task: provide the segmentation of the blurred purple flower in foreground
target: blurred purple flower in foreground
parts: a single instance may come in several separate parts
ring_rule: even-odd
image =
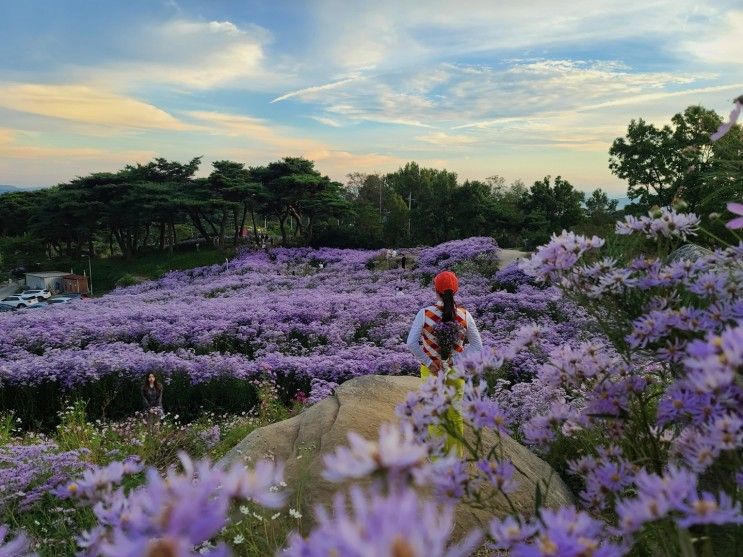
[[[415,438],[412,426],[405,422],[399,425],[383,424],[380,428],[378,441],[368,441],[354,431],[348,433],[350,447],[338,447],[335,453],[324,455],[325,470],[322,476],[331,481],[338,482],[354,478],[361,478],[379,472],[387,472],[391,480],[406,479],[416,468],[420,468],[427,460],[428,452],[427,447],[418,443]]]
[[[30,557],[35,554],[28,551],[28,541],[24,533],[19,533],[15,538],[8,538],[8,527],[0,523],[0,557]]]
[[[739,229],[743,228],[743,204],[739,203],[731,202],[727,204],[727,209],[732,213],[739,216],[730,221],[726,224],[727,228],[732,229]]]
[[[325,557],[329,555],[336,555],[345,557],[392,556],[462,557],[471,555],[481,539],[479,532],[472,532],[458,545],[448,545],[453,526],[453,511],[451,507],[440,507],[432,502],[423,500],[411,489],[404,489],[385,496],[375,492],[365,493],[357,486],[350,491],[351,509],[350,513],[343,495],[337,494],[332,515],[322,508],[316,509],[318,526],[305,540],[295,533],[291,539],[288,549],[280,554],[292,557]]]
[[[84,498],[93,488],[97,494],[107,493],[93,508],[100,525],[84,534],[77,540],[85,555],[103,555],[114,557],[171,555],[176,556],[196,555],[193,548],[214,538],[227,523],[229,510],[234,502],[249,501],[270,508],[283,507],[286,495],[278,489],[283,477],[283,467],[264,460],[258,462],[252,471],[237,462],[228,469],[218,463],[213,465],[206,460],[194,462],[185,454],[180,454],[183,473],[171,467],[164,478],[154,467],[147,470],[147,483],[125,495],[123,488],[114,491],[112,483],[121,480],[122,470],[112,466],[92,471],[78,484],[85,487],[79,494]],[[201,554],[217,557],[227,554],[226,545],[220,544]],[[106,480],[111,480],[107,487],[103,485]]]
[[[710,137],[711,141],[717,141],[727,134],[732,127],[736,124],[741,112],[743,108],[743,95],[734,100],[734,108],[730,113],[728,122],[722,123],[714,133]]]

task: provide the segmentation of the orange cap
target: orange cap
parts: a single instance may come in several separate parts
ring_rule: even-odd
[[[443,271],[434,277],[434,285],[437,292],[443,293],[447,290],[451,290],[453,294],[456,293],[458,289],[458,280],[456,275],[450,271]]]

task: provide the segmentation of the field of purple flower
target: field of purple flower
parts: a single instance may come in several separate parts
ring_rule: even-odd
[[[65,352],[105,349],[105,339],[168,358],[233,358],[243,360],[247,372],[223,371],[230,381],[253,381],[261,390],[260,414],[276,420],[286,416],[275,390],[292,374],[312,387],[310,402],[330,393],[333,382],[361,373],[406,373],[416,367],[399,347],[413,311],[430,299],[430,273],[442,267],[458,268],[465,279],[461,299],[482,326],[486,348],[481,354],[457,359],[452,374],[466,380],[461,401],[442,374],[429,380],[397,408],[399,425],[383,424],[376,441],[349,434],[349,445],[323,457],[325,479],[345,484],[367,476],[379,479],[368,489],[350,486],[348,506],[339,498],[332,514],[319,510],[313,532],[300,536],[302,513],[290,505],[281,463],[262,460],[247,468],[181,455],[181,469],[152,466],[143,474],[140,452],[131,453],[132,428],[87,424],[82,404],[63,414],[53,442],[31,435],[22,442],[0,426],[0,468],[11,488],[0,500],[4,520],[30,529],[39,548],[38,517],[52,529],[51,517],[72,515],[48,542],[70,550],[73,542],[84,555],[285,555],[308,557],[331,555],[466,556],[477,550],[517,556],[616,557],[623,555],[739,555],[743,542],[743,380],[743,242],[693,259],[673,259],[672,250],[700,231],[697,217],[665,209],[618,223],[611,242],[564,232],[539,248],[530,260],[490,275],[498,250],[491,240],[476,238],[417,251],[417,270],[380,270],[378,253],[331,250],[277,250],[272,258],[249,253],[225,266],[169,275],[160,281],[123,290],[93,304],[105,319],[84,329],[90,341],[81,347],[81,337],[70,333],[54,350]],[[504,517],[494,509],[518,488],[518,465],[503,454],[504,436],[509,434],[543,455],[576,491],[577,503],[553,510],[543,506],[550,481],[538,482],[532,509],[515,509]],[[453,501],[491,510],[496,518],[453,541]],[[19,335],[4,374],[14,388],[43,389],[45,381],[25,385],[13,363],[35,356],[30,337]],[[193,454],[223,455],[203,448],[220,444],[221,430],[208,422],[181,437]],[[144,369],[134,367],[69,377],[63,384],[70,393],[100,377],[139,378]],[[182,373],[198,384],[215,380],[176,364],[173,368],[153,367],[171,379]],[[442,428],[461,443],[462,454],[444,452],[444,442],[431,428]],[[24,554],[24,533],[0,543],[0,551]],[[447,410],[457,404],[469,436],[462,435]],[[114,428],[121,449],[101,451]],[[252,310],[233,318],[225,299]],[[351,351],[368,355],[352,360],[352,371],[342,362]],[[47,371],[47,383],[61,379],[62,368]],[[267,524],[283,517],[290,521],[283,531]],[[157,310],[179,307],[188,319]],[[83,447],[99,453],[92,467]],[[413,486],[425,486],[433,499],[415,492]],[[144,319],[148,307],[158,316],[153,322]],[[484,443],[486,430],[496,438],[495,445]],[[76,313],[80,325],[94,313]],[[394,367],[375,367],[369,356]],[[171,334],[155,333],[168,322]],[[13,316],[13,324],[33,316]],[[308,369],[284,367],[288,361]],[[219,333],[211,336],[210,319]]]
[[[257,402],[253,380],[264,375],[276,380],[287,403],[299,392],[309,395],[312,379],[337,382],[362,374],[416,374],[417,363],[404,347],[404,339],[415,311],[432,299],[430,276],[440,268],[451,267],[464,274],[461,302],[472,311],[482,328],[485,346],[496,346],[521,324],[537,321],[550,331],[548,336],[554,346],[573,341],[584,334],[585,320],[566,310],[556,289],[532,286],[513,266],[493,276],[499,250],[491,238],[474,238],[416,250],[408,255],[418,263],[414,270],[388,269],[374,262],[384,255],[373,251],[325,249],[275,249],[270,253],[247,251],[225,264],[171,273],[156,281],[118,290],[99,299],[60,309],[2,315],[0,328],[0,410],[12,410],[27,424],[52,418],[65,397],[85,397],[91,416],[124,417],[140,407],[138,384],[151,371],[165,379],[165,408],[190,418],[202,407],[240,412]],[[526,377],[536,371],[536,362],[526,355],[514,368]]]

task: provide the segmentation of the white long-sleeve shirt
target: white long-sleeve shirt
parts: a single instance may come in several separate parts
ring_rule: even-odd
[[[430,366],[432,362],[431,358],[425,354],[422,348],[422,333],[425,322],[425,308],[422,308],[417,314],[413,322],[409,332],[406,344],[408,348],[419,361],[426,366]],[[466,344],[463,352],[463,356],[470,355],[481,351],[483,347],[481,337],[476,324],[470,312],[467,312]]]

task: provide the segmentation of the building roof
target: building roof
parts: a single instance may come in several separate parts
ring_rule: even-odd
[[[87,276],[83,275],[75,274],[71,274],[67,273],[63,278],[65,279],[76,280],[87,280]]]
[[[50,271],[48,272],[36,272],[26,273],[26,276],[30,276],[42,278],[48,278],[63,277],[71,274],[68,272]]]

